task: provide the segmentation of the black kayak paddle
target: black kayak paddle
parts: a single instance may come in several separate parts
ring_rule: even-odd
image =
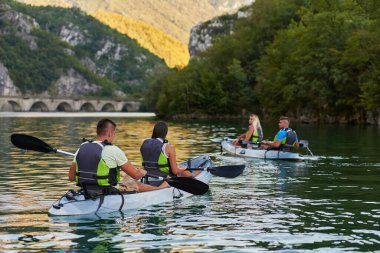
[[[198,168],[188,168],[185,170],[195,171],[197,170],[208,171],[212,174],[216,176],[224,177],[229,178],[234,178],[238,176],[242,173],[245,168],[245,165],[243,164],[239,165],[234,165],[218,166],[214,167]]]
[[[209,188],[209,186],[205,183],[196,179],[189,177],[179,177],[165,178],[148,174],[146,176],[154,178],[165,181],[171,186],[178,189],[188,192],[195,195],[201,195],[207,192]]]
[[[31,150],[39,152],[48,153],[54,152],[55,153],[60,153],[73,156],[75,155],[72,153],[56,149],[55,149],[48,144],[38,138],[29,135],[23,134],[12,134],[11,137],[11,141],[13,145],[21,149],[27,150]]]

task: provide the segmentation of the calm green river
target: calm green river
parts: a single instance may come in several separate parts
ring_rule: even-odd
[[[234,137],[245,130],[246,121],[232,122],[169,122],[169,140],[174,144],[180,161],[202,154],[209,154],[216,165],[238,164],[245,163],[246,168],[242,175],[233,179],[213,177],[207,194],[124,213],[113,213],[95,218],[87,217],[49,217],[47,211],[51,204],[69,189],[75,189],[75,184],[67,181],[68,169],[73,158],[57,154],[45,154],[17,149],[10,142],[10,134],[23,133],[38,137],[55,147],[66,151],[75,152],[83,137],[93,137],[98,118],[2,118],[0,120],[0,252],[46,252],[65,251],[82,252],[107,250],[111,252],[136,251],[141,252],[246,252],[269,251],[298,252],[353,252],[380,251],[380,128],[371,126],[299,125],[294,126],[302,139],[307,139],[315,156],[302,162],[249,160],[220,153],[220,145],[211,142],[209,138]],[[146,119],[115,118],[118,128],[115,144],[121,147],[135,165],[140,165],[139,147],[143,139],[150,136],[155,121]],[[263,125],[264,136],[268,138],[275,135],[277,123]]]

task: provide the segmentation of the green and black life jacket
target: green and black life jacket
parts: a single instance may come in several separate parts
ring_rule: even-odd
[[[163,149],[164,143],[168,142],[167,140],[163,141],[164,140],[153,138],[144,140],[140,150],[142,157],[142,164],[146,170],[157,175],[164,176],[168,175],[168,174],[172,175],[172,171],[171,171],[169,159],[164,155]]]
[[[262,132],[261,128],[256,128],[252,135],[249,139],[250,142],[254,142],[254,143],[262,141]],[[249,129],[246,133],[246,137],[248,135],[249,131]]]
[[[120,181],[120,168],[109,168],[105,162],[102,158],[102,154],[103,148],[107,145],[112,145],[111,143],[105,142],[84,142],[80,147],[75,159],[76,167],[76,181],[79,186],[93,185],[102,186],[113,186],[117,185]]]
[[[297,140],[297,135],[295,131],[290,128],[283,128],[285,129],[281,129],[281,131],[286,131],[286,137],[281,141],[281,145],[284,146],[294,146],[294,145]],[[274,139],[274,143],[277,139],[277,133]]]

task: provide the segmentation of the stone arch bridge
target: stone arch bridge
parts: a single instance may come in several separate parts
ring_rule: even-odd
[[[7,112],[137,112],[140,108],[140,100],[112,100],[92,98],[84,99],[86,98],[51,98],[31,97],[27,97],[0,97],[0,111]]]

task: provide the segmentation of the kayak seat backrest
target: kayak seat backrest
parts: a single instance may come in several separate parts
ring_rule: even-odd
[[[204,158],[203,161],[201,161],[199,165],[196,166],[198,167],[202,167],[206,166],[207,162],[209,166],[211,165],[211,161],[209,157],[205,156],[202,158]],[[194,166],[193,163],[192,166]]]
[[[281,145],[279,150],[283,151],[288,152],[292,151],[293,147],[293,145],[286,144],[282,144],[284,145]]]
[[[116,195],[120,194],[120,191],[116,188],[111,186],[107,187],[104,187],[96,185],[86,184],[87,185],[82,185],[83,193],[85,199],[92,199],[96,198],[101,195]]]
[[[150,177],[150,180],[148,182],[149,185],[155,186],[159,186],[164,182],[161,180],[154,179],[153,181]]]
[[[190,159],[184,162],[181,162],[180,165],[193,168],[206,167],[210,167],[212,164],[211,159],[209,156],[205,155]]]

